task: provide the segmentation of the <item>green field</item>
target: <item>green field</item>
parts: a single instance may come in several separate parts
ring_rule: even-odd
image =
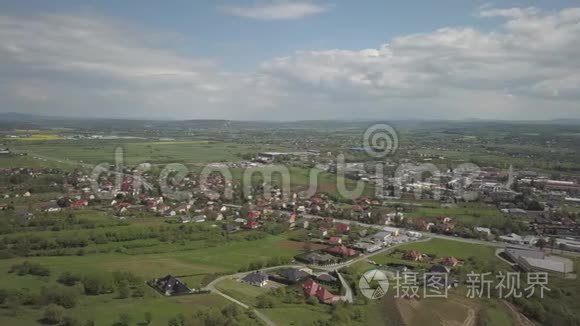
[[[506,223],[507,219],[495,206],[477,203],[466,203],[462,204],[458,204],[457,207],[429,207],[411,208],[408,214],[411,219],[418,218],[432,218],[440,216],[444,216],[451,217],[454,221],[458,222],[467,227],[479,226],[486,227],[501,227]]]
[[[0,289],[28,289],[34,293],[42,287],[54,284],[58,276],[64,272],[71,272],[79,275],[120,271],[128,271],[147,280],[164,276],[169,274],[179,276],[191,287],[200,287],[202,280],[217,273],[230,274],[247,265],[249,261],[266,260],[271,257],[291,257],[299,251],[278,244],[287,238],[282,235],[241,243],[227,243],[215,247],[192,250],[179,250],[179,244],[174,244],[173,250],[158,254],[145,254],[131,255],[114,252],[106,254],[94,254],[82,256],[62,256],[17,258],[0,260]],[[218,308],[224,306],[226,302],[222,297],[211,295],[198,295],[170,298],[163,297],[148,286],[144,298],[117,299],[116,294],[92,296],[81,296],[76,307],[67,311],[68,315],[80,317],[84,319],[93,318],[100,325],[109,325],[115,321],[120,313],[129,313],[135,322],[142,320],[144,313],[149,310],[159,323],[154,325],[165,325],[168,319],[180,313],[188,315],[197,309],[212,307]],[[13,325],[17,319],[19,325],[35,325],[37,320],[41,317],[42,311],[36,311],[23,305],[15,310],[0,310],[0,325]],[[13,273],[8,273],[9,267],[24,261],[39,263],[50,269],[51,275],[47,277],[31,276],[31,275],[19,276]]]
[[[219,142],[197,141],[158,142],[127,140],[84,140],[80,141],[66,140],[61,141],[17,142],[11,148],[15,151],[22,151],[27,152],[28,156],[48,159],[44,163],[51,161],[61,162],[94,164],[107,163],[114,163],[116,149],[122,149],[125,164],[130,166],[142,163],[202,163],[239,160],[241,154],[256,152],[260,150],[272,150],[280,148],[258,148],[248,145]],[[23,162],[14,162],[21,165]],[[14,167],[24,167],[20,165]]]
[[[257,297],[268,292],[268,289],[249,285],[244,283],[239,282],[239,280],[231,279],[226,279],[216,284],[216,288],[222,292],[242,302],[251,306],[255,305]]]

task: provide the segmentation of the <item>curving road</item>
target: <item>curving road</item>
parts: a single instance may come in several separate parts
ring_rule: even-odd
[[[345,290],[345,293],[339,298],[343,301],[351,303],[354,301],[353,290],[344,278],[338,271],[340,269],[365,260],[371,257],[388,251],[399,246],[410,243],[411,242],[406,242],[384,248],[372,253],[362,255],[352,260],[340,264],[329,266],[303,265],[282,265],[269,267],[260,269],[262,271],[269,271],[284,268],[300,268],[307,267],[320,270],[329,271],[336,271],[342,286]],[[275,326],[276,324],[264,314],[244,303],[220,291],[216,286],[220,282],[227,279],[243,277],[252,272],[242,272],[223,276],[217,278],[204,287],[203,290],[208,290],[212,293],[217,294],[246,309],[252,309],[256,316],[261,319],[263,323],[269,326]],[[430,238],[425,238],[414,242],[430,241]]]

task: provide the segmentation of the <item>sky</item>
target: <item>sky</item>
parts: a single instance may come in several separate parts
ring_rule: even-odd
[[[0,1],[0,111],[61,116],[96,118],[274,120],[474,119],[534,120],[580,118],[580,1],[489,1],[441,0],[437,1],[333,0],[176,0],[172,1],[110,0],[58,1],[30,0]]]

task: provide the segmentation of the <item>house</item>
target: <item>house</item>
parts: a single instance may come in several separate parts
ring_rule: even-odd
[[[424,258],[423,257],[422,253],[416,250],[411,250],[407,252],[406,252],[404,256],[404,259],[412,261],[420,261]]]
[[[284,215],[285,222],[290,223],[288,224],[294,225],[294,224],[296,221],[296,214],[289,214],[285,216]]]
[[[269,279],[267,274],[263,272],[259,271],[256,271],[249,274],[248,274],[240,280],[240,282],[259,287],[263,287],[267,284]]]
[[[81,200],[73,201],[75,202],[71,203],[70,207],[74,209],[80,209],[85,207],[88,206],[88,201],[83,199],[79,199]]]
[[[252,220],[248,221],[244,224],[244,228],[249,229],[257,229],[258,227],[258,223],[255,221],[250,221]]]
[[[400,232],[400,230],[399,228],[389,227],[384,227],[381,229],[385,232],[388,232],[392,234],[394,236],[399,236]]]
[[[336,296],[322,286],[319,286],[316,296],[319,300],[321,302],[325,304],[332,304],[338,301],[339,297]]]
[[[454,257],[450,256],[446,257],[444,257],[441,262],[441,264],[446,265],[444,266],[454,267],[459,264],[459,260]]]
[[[309,227],[310,223],[307,219],[303,219],[301,220],[300,220],[296,222],[296,226],[299,227],[306,229]]]
[[[294,268],[287,268],[282,270],[279,273],[280,276],[291,283],[297,283],[309,277],[311,275],[300,269]]]
[[[322,254],[315,252],[310,252],[305,254],[296,256],[295,258],[300,261],[304,262],[308,264],[319,265],[325,265],[332,264],[337,262],[337,258],[331,255],[326,254]]]
[[[488,235],[491,235],[491,230],[489,228],[481,227],[475,227],[474,230],[474,232],[481,233]]]
[[[29,220],[33,219],[35,217],[33,213],[24,211],[21,211],[16,214],[19,218]],[[0,206],[1,207],[1,204]],[[1,211],[1,208],[0,209]]]
[[[252,210],[247,213],[247,218],[252,219],[256,219],[260,217],[261,213],[261,212],[256,210]]]
[[[505,242],[515,244],[520,244],[522,241],[522,237],[514,233],[510,233],[512,234],[501,236],[500,235],[499,239]]]
[[[517,208],[509,208],[505,209],[501,209],[501,210],[504,214],[512,216],[525,217],[527,216],[527,212],[525,210]]]
[[[304,283],[302,287],[306,297],[311,297],[315,296],[320,302],[327,304],[332,304],[338,301],[339,297],[333,294],[324,287],[314,281],[310,279]]]
[[[192,222],[192,218],[188,216],[182,216],[177,219],[183,224],[188,223]]]
[[[342,244],[342,238],[337,236],[333,236],[332,238],[331,236],[328,242],[329,244],[333,245],[337,245]]]
[[[337,233],[342,234],[346,233],[350,231],[350,225],[343,223],[337,223],[336,225],[336,229]]]
[[[336,255],[343,257],[351,257],[355,256],[359,254],[359,252],[353,249],[348,248],[342,245],[338,246],[323,249],[327,252],[331,254]]]
[[[311,279],[308,279],[302,286],[302,287],[306,297],[308,297],[315,296],[318,290],[319,286],[320,285]]]
[[[382,244],[378,243],[370,242],[360,241],[353,245],[353,248],[361,250],[365,252],[370,253],[380,250],[382,248]]]
[[[421,238],[422,236],[423,235],[419,232],[413,231],[408,231],[407,230],[406,235],[413,238]]]
[[[227,224],[225,225],[224,226],[224,230],[229,233],[232,233],[240,230],[240,227],[237,225],[231,224]]]
[[[392,234],[390,232],[382,231],[372,236],[372,239],[376,241],[383,242],[383,243],[388,241],[387,240],[391,237]]]
[[[197,215],[199,216],[195,216],[191,218],[191,221],[196,223],[205,222],[207,219],[208,218],[204,215]]]
[[[46,212],[59,212],[63,209],[59,206],[54,202],[55,203],[47,203],[41,206],[41,211]]]
[[[437,265],[433,265],[430,270],[430,273],[442,273],[449,274],[450,272],[450,271],[449,267],[439,264],[435,264]]]
[[[445,224],[447,224],[451,222],[451,218],[443,216],[439,216],[438,218],[437,216],[437,219],[440,223]]]
[[[327,273],[320,273],[315,276],[316,280],[322,283],[328,284],[332,284],[337,282],[338,280],[337,278]]]
[[[167,296],[177,295],[188,294],[193,292],[193,290],[187,287],[187,285],[177,278],[170,275],[167,275],[166,277],[159,279],[155,279],[151,285],[163,294]]]

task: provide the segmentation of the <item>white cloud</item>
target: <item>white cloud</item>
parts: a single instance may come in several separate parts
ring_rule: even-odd
[[[240,17],[261,20],[285,20],[298,19],[322,13],[331,9],[331,5],[323,5],[305,1],[273,1],[275,2],[259,3],[247,6],[225,6],[221,8],[222,11],[228,14]]]
[[[270,60],[262,65],[262,71],[285,80],[302,88],[311,88],[339,95],[352,91],[360,96],[393,97],[428,97],[437,96],[444,90],[453,89],[458,92],[466,90],[494,90],[501,93],[511,93],[523,96],[580,99],[579,83],[580,59],[580,16],[577,9],[569,9],[554,13],[544,13],[534,8],[519,9],[515,8],[506,10],[486,9],[481,15],[508,17],[501,29],[487,33],[471,28],[443,28],[433,32],[409,35],[394,38],[391,43],[380,46],[374,49],[348,50],[335,49],[314,51],[299,51],[290,56]]]
[[[158,43],[163,37],[149,31],[135,28],[104,17],[64,15],[48,15],[29,17],[0,16],[0,96],[3,100],[2,110],[25,110],[29,112],[78,115],[159,118],[290,119],[387,118],[429,117],[544,118],[579,116],[580,74],[580,9],[572,8],[554,12],[544,12],[533,8],[500,10],[486,7],[479,14],[482,18],[497,17],[503,24],[491,32],[465,27],[445,27],[431,32],[399,36],[373,48],[353,50],[338,49],[304,50],[263,62],[254,72],[232,73],[210,60],[183,55],[177,49]]]

